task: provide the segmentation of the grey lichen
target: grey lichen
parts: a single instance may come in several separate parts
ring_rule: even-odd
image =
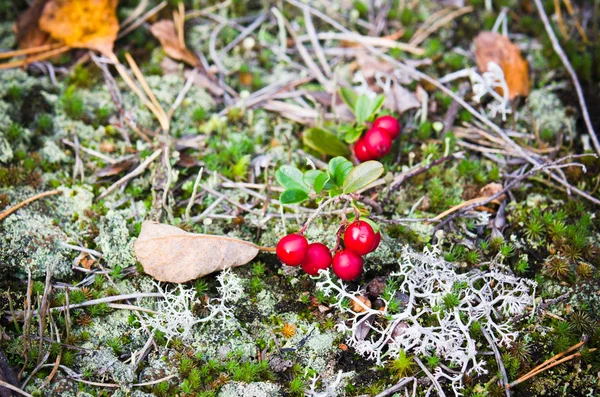
[[[119,266],[124,267],[130,266],[135,264],[135,257],[133,253],[133,243],[134,239],[129,237],[129,231],[127,227],[127,222],[120,212],[112,210],[109,211],[99,224],[99,234],[95,241],[103,253],[103,258],[109,267]]]
[[[33,278],[43,278],[49,265],[54,266],[54,278],[63,278],[71,274],[71,265],[67,258],[65,250],[60,248],[57,243],[67,241],[67,236],[57,227],[53,225],[51,218],[43,215],[25,210],[13,214],[4,220],[2,226],[3,231],[0,235],[0,268],[4,271],[11,271],[25,276],[30,269]]]
[[[123,363],[113,354],[112,350],[105,348],[100,348],[99,350],[89,353],[82,359],[81,366],[82,372],[86,372],[102,379],[107,379],[122,385],[127,385],[133,382],[135,378],[135,374],[133,368]]]
[[[224,385],[218,395],[220,397],[275,397],[281,395],[281,388],[279,385],[269,382],[255,382],[251,383],[235,382],[231,382],[225,385]]]

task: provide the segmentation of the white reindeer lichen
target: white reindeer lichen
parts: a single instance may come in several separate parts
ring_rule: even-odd
[[[209,313],[206,317],[197,318],[192,309],[194,305],[198,300],[195,289],[185,288],[181,285],[172,290],[163,289],[159,284],[154,284],[164,298],[158,301],[153,315],[142,311],[138,316],[140,321],[145,327],[150,327],[163,333],[168,342],[176,337],[184,341],[192,340],[194,325],[218,319],[224,322],[230,321],[234,317],[232,309],[229,305],[237,302],[243,296],[243,288],[240,278],[227,269],[216,276],[219,284],[217,288],[221,298],[210,298],[206,304]]]
[[[359,291],[349,292],[343,284],[339,285],[332,280],[329,271],[322,271],[316,287],[329,296],[334,296],[336,301],[333,305],[350,316],[349,320],[336,325],[339,331],[348,334],[348,344],[355,348],[358,353],[380,364],[399,355],[402,350],[411,354],[428,356],[435,355],[446,363],[458,366],[459,373],[445,370],[446,366],[439,366],[432,375],[435,379],[448,381],[456,395],[461,394],[463,374],[486,373],[485,362],[478,354],[475,338],[471,334],[473,327],[482,327],[492,338],[494,343],[509,345],[518,335],[510,326],[510,316],[523,312],[526,306],[533,304],[536,285],[535,281],[518,278],[512,275],[492,270],[486,272],[474,270],[461,274],[456,273],[456,266],[442,259],[437,248],[418,253],[405,246],[399,261],[399,270],[390,274],[386,286],[394,285],[394,291],[384,299],[385,306],[381,311],[369,308],[356,298],[364,292]],[[356,313],[348,303],[352,300],[362,307],[362,311]],[[399,296],[405,302],[401,306],[392,304]],[[453,298],[450,305],[446,300],[450,294]],[[395,306],[396,310],[390,311]]]

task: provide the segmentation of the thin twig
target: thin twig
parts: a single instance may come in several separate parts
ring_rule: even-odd
[[[99,200],[105,197],[110,194],[116,189],[127,182],[131,179],[141,174],[145,170],[147,166],[151,163],[162,153],[162,149],[158,149],[135,169],[130,173],[120,179],[112,185],[98,197],[98,201]]]
[[[575,87],[584,120],[589,133],[597,153],[600,155],[600,143],[594,129],[588,112],[586,103],[581,86],[576,73],[570,63],[568,58],[562,48],[553,30],[547,15],[542,4],[541,0],[534,0],[541,19],[545,27],[547,33],[552,43],[553,48],[567,70],[572,80]]]
[[[489,334],[482,326],[481,331],[482,333],[490,345],[494,353],[500,372],[502,376],[503,386],[505,387],[509,384],[507,375],[505,367],[501,356],[498,348]],[[506,393],[507,397],[511,397],[510,389],[506,388]]]
[[[11,385],[11,384],[0,379],[0,386],[4,387],[13,391],[21,395],[28,397],[33,397],[32,395],[22,390],[15,386]]]
[[[53,190],[51,191],[43,192],[35,195],[12,207],[0,213],[0,222],[7,217],[16,211],[32,202],[45,197],[53,195],[62,194],[62,190]]]

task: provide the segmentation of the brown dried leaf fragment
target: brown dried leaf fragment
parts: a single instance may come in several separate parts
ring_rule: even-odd
[[[19,48],[24,49],[36,47],[45,44],[48,38],[48,34],[39,29],[39,20],[43,10],[48,0],[35,0],[26,11],[21,14],[16,21],[13,29],[16,35],[16,38]]]
[[[489,61],[493,62],[500,66],[504,73],[509,92],[509,99],[513,99],[517,96],[528,96],[530,89],[528,63],[522,58],[519,47],[511,42],[508,37],[492,32],[480,32],[474,40],[476,60],[479,69],[482,73],[487,71]],[[502,94],[501,89],[499,94]]]
[[[142,225],[140,236],[134,243],[134,251],[138,260],[142,265],[146,273],[160,281],[181,283],[196,279],[213,272],[243,265],[252,260],[259,253],[259,247],[251,243],[242,240],[221,236],[188,233],[176,227],[145,220]]]
[[[153,24],[150,29],[151,33],[159,40],[166,54],[170,57],[174,59],[183,61],[194,67],[199,65],[199,60],[194,54],[184,46],[182,46],[179,39],[176,31],[174,22],[171,20],[162,20]]]

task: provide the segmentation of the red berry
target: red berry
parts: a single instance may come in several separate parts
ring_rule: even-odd
[[[370,251],[371,252],[375,251],[378,247],[381,240],[381,236],[380,232],[377,232],[374,237],[373,245]]]
[[[321,243],[313,243],[308,245],[307,253],[303,261],[301,266],[304,271],[308,274],[314,276],[318,275],[319,270],[326,269],[330,266],[332,261],[332,257],[327,246]]]
[[[372,251],[375,240],[375,234],[371,226],[366,221],[355,221],[349,225],[344,234],[344,244],[347,249],[351,250],[359,255],[364,255]]]
[[[362,273],[363,269],[363,261],[361,257],[355,253],[349,250],[344,250],[335,254],[332,267],[335,274],[341,279],[346,281],[350,281],[355,279]]]
[[[372,127],[381,129],[386,132],[389,136],[391,140],[395,139],[399,136],[401,128],[400,122],[395,118],[391,116],[383,116],[376,119],[373,123]]]
[[[360,162],[364,162],[373,159],[373,156],[368,152],[364,139],[359,139],[355,144],[354,148],[354,152],[356,157]]]
[[[282,238],[277,245],[276,249],[276,253],[279,259],[285,264],[291,266],[297,266],[301,264],[306,255],[308,247],[308,243],[305,237],[297,234],[289,234]]]
[[[392,142],[388,134],[384,130],[377,128],[372,128],[368,130],[364,137],[365,145],[368,152],[375,158],[379,158],[384,156],[391,150]]]

